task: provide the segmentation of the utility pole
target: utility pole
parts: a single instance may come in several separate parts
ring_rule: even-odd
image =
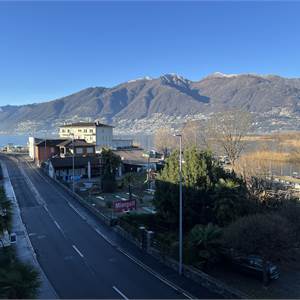
[[[174,136],[179,137],[179,152],[180,150],[179,157],[179,267],[178,269],[179,275],[182,275],[182,262],[183,242],[183,215],[182,186],[182,136],[181,134],[177,134]]]

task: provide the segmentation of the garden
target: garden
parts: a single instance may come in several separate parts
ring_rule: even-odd
[[[182,169],[183,177],[183,207],[184,263],[207,271],[215,266],[224,262],[226,257],[237,258],[258,257],[262,267],[261,280],[266,287],[269,283],[268,266],[272,263],[279,265],[284,262],[295,259],[295,252],[299,248],[300,226],[300,208],[297,199],[291,198],[287,199],[275,193],[271,194],[265,194],[258,179],[252,178],[251,190],[247,181],[232,171],[224,170],[217,160],[215,160],[210,152],[200,151],[195,148],[188,148],[183,152],[184,161]],[[135,233],[141,225],[155,232],[153,245],[160,250],[162,256],[168,256],[178,260],[179,195],[179,153],[174,151],[167,160],[164,168],[156,179],[156,190],[153,202],[157,214],[139,215],[134,213],[121,217],[120,225]]]

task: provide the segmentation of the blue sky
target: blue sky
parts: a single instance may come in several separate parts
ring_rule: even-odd
[[[91,86],[105,86],[109,87],[128,80],[145,76],[157,77],[165,73],[177,73],[192,80],[198,80],[207,75],[216,71],[227,73],[248,73],[275,74],[291,77],[300,77],[300,2],[169,2],[78,2],[0,2],[0,105],[38,102],[57,98]]]

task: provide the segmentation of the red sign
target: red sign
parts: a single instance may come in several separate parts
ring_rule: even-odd
[[[114,205],[115,212],[116,211],[121,211],[119,212],[123,211],[135,209],[136,205],[136,201],[134,200],[127,200],[125,201],[115,201],[113,205]]]

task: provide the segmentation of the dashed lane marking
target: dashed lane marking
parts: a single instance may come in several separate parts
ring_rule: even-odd
[[[115,286],[113,286],[113,288],[123,299],[128,300],[130,300]]]
[[[57,228],[61,231],[62,231],[62,229],[58,223],[56,223],[58,222],[54,220],[54,222]]]
[[[79,254],[79,256],[83,258],[84,256],[75,245],[72,245],[73,249]]]

